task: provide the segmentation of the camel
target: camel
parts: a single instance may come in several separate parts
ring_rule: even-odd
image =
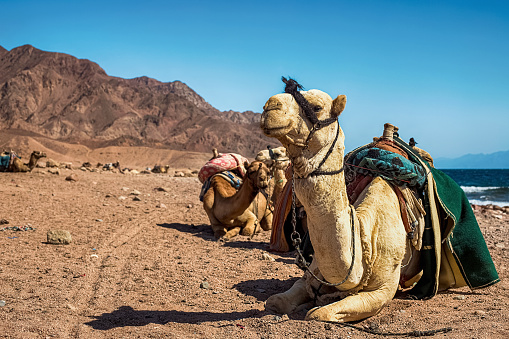
[[[152,169],[152,173],[168,173],[168,171],[170,167],[169,165],[154,165],[154,167]]]
[[[268,190],[268,194],[273,205],[276,203],[283,189],[286,182],[285,171],[288,167],[290,163],[289,159],[286,154],[286,150],[283,146],[271,149],[263,150],[258,153],[255,159],[263,162],[268,166],[270,171],[273,178],[272,182],[271,189]]]
[[[31,155],[28,163],[23,163],[18,157],[14,157],[8,171],[13,172],[30,172],[36,167],[37,163],[37,161],[41,158],[46,157],[46,153],[38,151],[33,151]]]
[[[258,223],[264,231],[270,230],[272,222],[272,215],[267,207],[267,199],[262,190],[267,188],[269,180],[269,170],[263,162],[258,161],[254,161],[250,164],[246,163],[243,165],[248,168],[241,185],[237,191],[226,179],[218,175],[211,178],[210,187],[203,197],[203,206],[209,218],[212,229],[216,238],[227,241],[239,234],[247,236],[252,236],[259,231]]]
[[[265,305],[267,310],[284,314],[306,307],[316,298],[321,305],[307,311],[306,319],[333,322],[348,322],[360,320],[377,314],[394,296],[398,288],[402,261],[406,253],[407,241],[397,196],[390,184],[380,177],[375,178],[362,192],[354,204],[350,205],[347,195],[344,172],[344,135],[337,119],[346,106],[346,95],[340,95],[333,100],[328,94],[318,90],[298,91],[301,87],[293,80],[282,79],[287,83],[286,93],[274,95],[266,102],[261,119],[261,127],[265,135],[278,139],[285,147],[293,165],[294,189],[296,197],[303,205],[307,213],[307,228],[315,252],[308,270],[288,291],[269,297]]]

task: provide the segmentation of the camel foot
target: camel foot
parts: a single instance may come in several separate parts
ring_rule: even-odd
[[[257,229],[260,227],[256,224],[251,225],[253,226],[249,225],[244,227],[240,232],[241,235],[246,236],[253,236],[256,228]]]
[[[302,279],[297,280],[293,286],[287,291],[283,293],[275,294],[268,298],[265,304],[265,309],[272,312],[282,314],[288,314],[293,312],[301,308],[301,305],[307,304],[311,299],[308,294],[306,290],[305,284],[305,280],[301,278]]]
[[[281,293],[282,294],[277,294],[270,297],[266,300],[265,307],[266,310],[272,312],[280,314],[288,314],[293,312],[299,305],[295,305],[293,304]]]

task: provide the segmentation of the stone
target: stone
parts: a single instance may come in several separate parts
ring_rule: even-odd
[[[261,260],[262,258],[262,260],[275,261],[275,259],[273,257],[266,253],[263,253],[262,256]]]
[[[141,198],[137,196],[136,195],[133,199],[133,201],[141,201]]]
[[[206,281],[205,281],[200,284],[200,288],[205,289],[209,289],[210,287],[209,283]]]
[[[74,172],[72,173],[65,178],[66,181],[71,181],[76,182],[78,179],[77,175]]]
[[[167,207],[165,204],[161,203],[159,204],[158,205],[157,203],[156,208],[166,209]]]
[[[56,245],[69,244],[72,242],[72,238],[70,232],[65,230],[51,230],[47,232],[47,243]]]
[[[139,190],[134,190],[129,194],[133,195],[137,195],[135,196],[140,195],[141,195],[141,192],[137,191]]]
[[[459,295],[452,298],[455,300],[464,300],[467,298],[463,295]]]
[[[165,192],[169,192],[169,189],[164,187],[158,187],[156,188],[155,189],[155,190]]]

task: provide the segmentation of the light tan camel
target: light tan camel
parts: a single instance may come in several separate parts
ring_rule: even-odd
[[[217,175],[212,178],[209,190],[205,194],[203,198],[203,206],[209,218],[215,237],[219,239],[228,240],[241,233],[241,235],[252,236],[259,231],[259,224],[263,230],[270,230],[272,223],[272,214],[267,207],[267,199],[261,190],[267,188],[269,180],[269,170],[263,162],[253,161],[251,164],[245,163],[247,170],[240,188],[237,190],[225,179]]]
[[[288,291],[271,296],[266,302],[266,309],[279,313],[289,313],[312,301],[315,296],[313,289],[320,289],[317,298],[319,306],[311,309],[305,318],[311,320],[342,322],[357,321],[374,315],[395,296],[398,286],[402,261],[406,247],[406,237],[397,196],[389,184],[378,176],[363,191],[353,206],[349,205],[343,169],[344,145],[344,135],[337,120],[346,105],[346,96],[342,95],[333,100],[328,94],[318,90],[300,91],[287,89],[288,93],[279,94],[270,98],[265,105],[261,120],[261,128],[267,136],[277,138],[285,147],[294,167],[294,177],[295,193],[307,212],[307,223],[309,234],[315,253],[309,270]],[[298,104],[295,92],[300,93],[308,103],[307,110],[302,108],[302,99]],[[321,286],[310,272],[329,283],[339,286]],[[315,129],[310,120],[314,120]]]
[[[286,150],[283,146],[275,148],[260,151],[257,155],[255,159],[258,161],[263,161],[268,167],[270,171],[273,178],[271,180],[270,189],[268,190],[268,194],[273,205],[276,203],[286,183],[285,171],[288,167],[290,163],[288,156],[286,154]]]
[[[41,158],[46,157],[46,153],[38,151],[33,151],[31,155],[28,163],[23,163],[20,158],[15,157],[12,162],[9,168],[10,173],[11,172],[30,172],[36,167],[37,163],[37,161]]]

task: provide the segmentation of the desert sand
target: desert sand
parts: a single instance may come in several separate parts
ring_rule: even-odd
[[[294,263],[294,253],[269,253],[270,232],[263,232],[252,238],[238,236],[229,242],[218,242],[214,237],[199,199],[201,185],[196,177],[174,177],[175,168],[168,174],[126,175],[104,171],[93,172],[76,169],[61,169],[59,174],[50,174],[46,168],[36,168],[32,173],[0,173],[0,338],[377,338],[381,337],[338,324],[304,321],[305,311],[284,315],[275,315],[264,310],[264,301],[271,295],[288,289],[303,273]],[[502,211],[478,207],[475,212],[501,279],[500,283],[485,289],[472,291],[465,287],[440,293],[432,299],[415,301],[396,298],[377,315],[353,325],[361,328],[393,333],[451,328],[451,332],[435,334],[441,338],[509,338],[508,287],[509,216]],[[66,245],[47,244],[47,232],[51,230],[64,230],[70,232],[73,241]],[[77,181],[68,181],[64,178],[75,173]]]

